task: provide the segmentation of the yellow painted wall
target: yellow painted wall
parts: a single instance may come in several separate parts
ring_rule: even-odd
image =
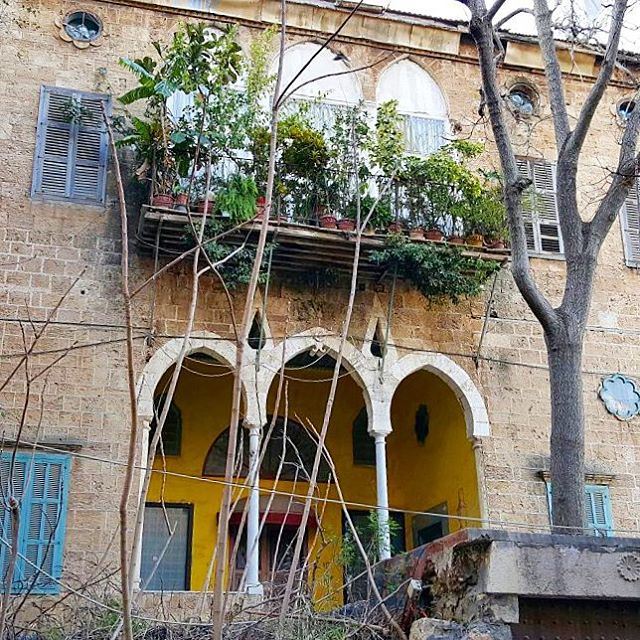
[[[388,437],[388,472],[390,505],[399,509],[425,510],[446,500],[450,514],[456,514],[461,489],[466,503],[466,515],[478,516],[479,512],[473,451],[467,439],[463,413],[452,391],[437,377],[426,372],[418,372],[403,382],[398,389],[392,405],[392,421],[395,431]],[[200,480],[206,454],[216,437],[229,425],[232,376],[220,366],[191,361],[181,375],[174,399],[182,413],[182,456],[166,458],[166,469],[195,477],[195,479],[153,475],[148,501],[159,501],[162,493],[166,502],[192,504],[194,508],[192,551],[191,590],[202,589],[215,543],[216,519],[222,492],[221,485]],[[326,443],[335,464],[346,501],[374,505],[376,501],[375,468],[352,465],[351,425],[364,405],[361,391],[351,376],[345,375],[340,379]],[[340,579],[342,570],[336,559],[342,532],[342,515],[340,505],[320,502],[317,509],[321,516],[323,537],[313,535],[317,553],[313,556],[315,593],[327,607],[341,601]],[[329,390],[330,370],[287,370],[288,418],[320,428]],[[430,433],[424,445],[418,445],[414,432],[415,412],[420,403],[427,404],[430,412]],[[280,481],[276,490],[306,494],[307,484]],[[411,516],[406,516],[405,527],[407,548],[412,547]],[[268,410],[274,412],[275,382],[270,394]],[[337,498],[336,490],[333,486],[328,493],[330,498]],[[263,480],[262,487],[272,488],[272,481]],[[319,488],[319,495],[326,496],[326,484]],[[154,467],[161,468],[163,462],[156,460]],[[279,413],[284,415],[284,398]]]

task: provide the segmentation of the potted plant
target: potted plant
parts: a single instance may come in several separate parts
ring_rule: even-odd
[[[244,175],[239,173],[235,173],[225,180],[216,194],[215,209],[216,215],[227,218],[232,225],[237,225],[250,219],[255,216],[257,204],[258,191],[253,177]]]
[[[188,203],[189,197],[186,188],[178,182],[174,186],[173,192],[174,194],[174,209],[184,212],[188,211]]]

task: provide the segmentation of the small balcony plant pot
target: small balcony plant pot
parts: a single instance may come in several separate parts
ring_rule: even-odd
[[[418,227],[419,228],[414,228],[410,229],[409,234],[410,239],[417,240],[421,240],[425,237],[423,229]]]
[[[199,199],[196,204],[196,212],[200,213],[204,213],[206,199]],[[214,200],[210,198],[208,202],[207,213],[212,214],[214,207]]]
[[[355,231],[356,224],[354,220],[349,218],[343,218],[337,221],[337,225],[338,229],[345,231]]]
[[[169,194],[157,194],[153,196],[151,204],[155,207],[173,208],[174,203],[174,199],[173,195]]]
[[[259,196],[256,201],[256,213],[255,218],[258,220],[263,220],[264,216],[266,204],[266,196]]]
[[[482,247],[484,243],[484,237],[480,234],[471,234],[465,237],[465,243],[470,246],[478,247]]]
[[[338,225],[337,218],[330,214],[324,213],[319,216],[319,224],[321,228],[328,229],[337,229]]]
[[[490,249],[503,249],[505,248],[505,244],[503,240],[501,239],[486,239],[485,242],[485,246]]]
[[[452,236],[447,239],[449,244],[461,245],[464,244],[464,238],[460,236]]]
[[[402,223],[398,222],[393,222],[388,225],[387,229],[389,233],[394,234],[399,234],[403,232],[403,227]]]
[[[425,231],[424,235],[427,240],[436,241],[443,241],[443,235],[441,231],[437,229],[432,228]]]
[[[175,197],[174,204],[174,209],[185,212],[188,210],[188,195],[185,193],[180,193]]]

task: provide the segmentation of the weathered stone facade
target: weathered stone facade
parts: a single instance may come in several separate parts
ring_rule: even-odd
[[[184,16],[213,20],[214,16],[137,2],[41,0],[9,4],[0,18],[4,35],[0,44],[0,135],[3,157],[0,165],[2,374],[3,381],[24,354],[23,329],[29,340],[47,318],[51,320],[28,360],[34,369],[61,359],[31,387],[23,437],[59,448],[60,438],[74,445],[63,576],[72,582],[106,554],[115,561],[117,510],[127,451],[128,424],[123,315],[120,293],[120,241],[115,189],[111,176],[106,208],[35,201],[29,195],[41,85],[51,85],[119,95],[131,80],[117,64],[118,57],[150,54],[150,41],[164,39]],[[466,372],[480,392],[488,411],[490,434],[477,439],[476,450],[483,518],[501,527],[547,527],[549,522],[545,488],[537,473],[548,468],[549,408],[545,350],[540,328],[527,309],[506,271],[497,280],[481,345],[487,300],[482,298],[453,305],[431,303],[402,283],[398,288],[389,331],[398,356],[420,351],[446,355]],[[640,369],[640,309],[638,303],[639,272],[625,266],[620,226],[615,223],[601,254],[584,357],[584,383],[587,418],[587,464],[590,472],[612,476],[610,490],[615,531],[629,537],[640,531],[640,418],[622,423],[607,413],[597,394],[601,376],[618,371],[637,376]],[[408,55],[430,73],[448,99],[451,121],[481,140],[488,134],[485,126],[477,127],[478,69],[472,44],[448,25],[398,23],[384,17],[367,17],[334,44],[355,67],[365,66],[390,53],[393,59]],[[166,273],[134,301],[137,374],[166,341],[180,337],[185,329],[189,294],[189,267],[177,266]],[[269,290],[267,321],[275,345],[284,337],[318,327],[334,333],[340,330],[348,295],[346,290],[301,291],[275,279]],[[594,120],[580,172],[585,215],[606,171],[615,162],[620,128],[611,107],[630,91],[620,81],[611,84]],[[232,340],[231,318],[225,296],[214,279],[204,279],[194,329]],[[357,293],[350,338],[356,349],[371,338],[376,320],[387,315],[389,288],[367,286]],[[55,21],[72,9],[93,10],[102,20],[106,31],[101,46],[79,49],[59,38]],[[246,44],[253,33],[277,18],[277,2],[222,3],[223,21],[235,21],[232,10],[238,9],[241,41]],[[25,378],[21,370],[1,392],[2,421],[6,440],[15,437],[25,402]],[[290,41],[308,39],[336,20],[334,10],[293,5]],[[517,124],[521,154],[555,158],[552,125],[547,117],[531,130]],[[554,299],[560,295],[564,270],[563,260],[533,259],[538,283]],[[540,89],[543,115],[548,113],[540,71],[512,63],[501,72],[504,85],[525,75]],[[574,74],[568,80],[567,101],[572,114],[579,110],[591,79]],[[153,260],[139,257],[131,246],[133,288],[146,280],[153,272]],[[391,59],[360,74],[365,100],[374,102],[377,77]],[[132,229],[139,213],[132,194],[129,213]],[[242,292],[234,297],[236,315],[243,305]],[[77,280],[61,304],[61,296]]]

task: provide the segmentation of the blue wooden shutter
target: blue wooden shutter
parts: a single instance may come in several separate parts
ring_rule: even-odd
[[[104,95],[81,92],[54,87],[42,87],[33,175],[32,196],[47,199],[69,200],[80,203],[102,204],[105,199],[106,175],[108,156],[108,139],[102,111],[102,104],[110,114],[110,98]]]
[[[620,213],[620,218],[623,236],[626,265],[636,267],[640,266],[640,208],[638,182],[635,181],[628,194]]]
[[[62,572],[70,464],[69,456],[59,455],[18,453],[13,475],[13,494],[20,502],[20,524],[18,542],[18,559],[15,570],[12,591],[16,593],[27,591],[40,594],[59,592],[59,584],[55,581],[61,577]],[[11,484],[9,477],[10,454],[1,459],[2,483],[5,499],[9,496]],[[11,538],[10,514],[3,503],[2,510],[3,540],[9,542]],[[9,553],[7,545],[2,543],[3,551],[0,557],[3,579],[6,573]]]
[[[586,515],[588,528],[593,533],[600,536],[611,536],[613,525],[612,520],[611,505],[608,486],[594,485],[588,485],[585,487],[586,495]]]
[[[609,487],[605,485],[585,485],[585,527],[591,534],[607,537],[613,535],[613,521],[609,491]],[[553,523],[552,512],[552,487],[551,482],[547,481],[546,484],[548,507],[550,516],[550,522]]]

